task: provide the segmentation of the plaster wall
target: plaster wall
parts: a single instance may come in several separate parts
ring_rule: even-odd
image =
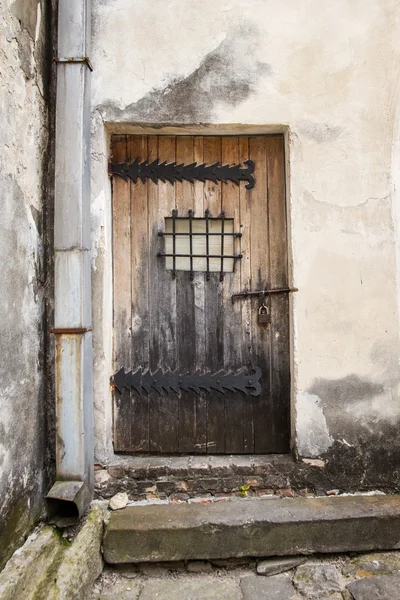
[[[276,2],[272,0],[135,0],[93,0],[92,157],[92,239],[96,461],[105,463],[112,457],[110,376],[112,369],[111,237],[110,186],[106,175],[110,132],[152,131],[151,126],[166,127],[160,131],[285,132],[288,162],[288,218],[291,240],[291,283],[299,289],[292,301],[293,447],[300,458],[316,459],[334,472],[347,470],[351,479],[374,485],[390,481],[400,486],[399,395],[399,360],[398,203],[396,199],[400,169],[399,135],[400,11],[397,0],[315,0]]]
[[[0,0],[0,194],[1,200],[0,223],[0,264],[1,282],[0,307],[0,568],[42,512],[46,481],[45,459],[46,447],[46,414],[44,402],[44,345],[43,326],[45,302],[44,289],[46,276],[43,226],[44,220],[43,206],[44,168],[48,138],[48,114],[47,110],[48,74],[43,65],[47,49],[45,38],[47,17],[49,9],[44,0]]]

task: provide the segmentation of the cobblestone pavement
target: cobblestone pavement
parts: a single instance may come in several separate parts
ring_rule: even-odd
[[[300,557],[257,560],[246,559],[206,561],[119,566],[115,568],[107,567],[95,584],[90,600],[280,600],[400,600],[400,551],[324,557]]]

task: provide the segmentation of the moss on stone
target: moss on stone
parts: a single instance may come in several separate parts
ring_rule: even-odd
[[[66,548],[68,548],[71,546],[72,542],[63,536],[63,531],[57,528],[54,528],[54,532],[57,537],[58,537],[60,544]]]
[[[0,527],[0,537],[1,541],[0,550],[0,570],[2,569],[7,561],[22,542],[23,540],[23,534],[29,527],[28,507],[25,500],[17,500],[10,508]]]
[[[373,553],[363,554],[351,559],[350,562],[345,565],[342,571],[343,575],[347,576],[366,577],[381,575],[391,575],[391,574],[400,572],[400,555],[388,552],[375,552]]]
[[[79,600],[84,597],[87,591],[101,572],[103,565],[101,553],[101,546],[103,531],[103,522],[107,511],[104,506],[94,505],[83,520],[83,525],[72,542],[62,536],[62,531],[50,526],[44,526],[40,532],[32,534],[17,554],[12,557],[0,575],[0,600],[13,600],[17,598],[31,598],[31,600],[59,600],[66,598]]]

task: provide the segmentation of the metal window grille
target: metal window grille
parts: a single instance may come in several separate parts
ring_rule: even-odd
[[[165,218],[165,232],[159,232],[159,236],[165,239],[165,249],[158,252],[158,256],[165,258],[167,269],[172,271],[172,278],[176,277],[176,271],[181,270],[190,271],[190,279],[194,278],[194,272],[201,271],[206,273],[206,279],[210,280],[210,272],[219,272],[221,282],[224,277],[224,272],[233,272],[235,261],[242,258],[242,254],[235,252],[236,239],[243,235],[238,232],[234,232],[234,220],[226,217],[224,211],[217,217],[212,217],[207,208],[204,218],[195,218],[192,210],[188,210],[188,217],[178,217],[178,211],[174,209],[171,217]]]

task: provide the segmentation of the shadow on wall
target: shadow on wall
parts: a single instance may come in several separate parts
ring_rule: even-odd
[[[376,487],[400,491],[400,411],[397,400],[381,384],[362,379],[355,375],[351,375],[337,380],[316,379],[309,393],[319,398],[333,442],[322,457],[326,462],[326,470],[335,486],[345,489],[370,489]]]
[[[160,123],[192,123],[207,122],[211,120],[214,106],[219,103],[223,103],[236,106],[249,98],[260,79],[271,74],[271,65],[256,59],[259,33],[253,24],[244,23],[228,32],[219,46],[205,57],[198,68],[186,78],[174,80],[163,89],[153,90],[138,101],[129,105],[124,109],[120,109],[111,103],[105,103],[99,108],[105,111],[105,121],[140,121]]]

